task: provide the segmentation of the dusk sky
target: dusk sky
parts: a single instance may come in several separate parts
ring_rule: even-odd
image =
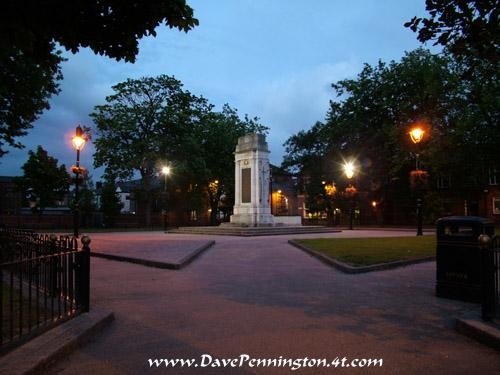
[[[384,61],[399,60],[405,53],[420,46],[415,34],[402,25],[416,15],[425,15],[425,0],[316,0],[307,2],[296,0],[221,0],[215,1],[187,0],[201,24],[187,34],[163,26],[156,29],[159,36],[141,39],[140,52],[135,64],[126,63],[95,55],[89,50],[83,49],[75,55],[64,53],[68,60],[62,66],[64,79],[61,83],[61,93],[51,99],[51,109],[43,114],[26,136],[18,139],[26,146],[23,150],[9,149],[9,153],[0,159],[0,175],[20,175],[29,150],[40,144],[53,156],[68,166],[74,163],[75,153],[70,144],[70,139],[77,124],[93,126],[88,114],[111,93],[111,86],[127,79],[164,74],[172,75],[183,82],[184,88],[196,95],[203,95],[219,110],[225,102],[238,109],[241,116],[246,114],[259,117],[262,124],[270,127],[268,141],[271,151],[271,162],[280,165],[284,150],[282,145],[289,136],[324,119],[330,99],[334,99],[331,83],[347,78],[354,78],[361,70],[364,63],[375,64],[380,58]],[[81,164],[91,169],[94,180],[98,180],[103,171],[92,169],[93,148],[91,144],[82,151]]]

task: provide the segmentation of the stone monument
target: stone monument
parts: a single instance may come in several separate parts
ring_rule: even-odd
[[[269,157],[269,149],[264,135],[260,134],[248,134],[239,138],[235,153],[235,203],[232,216],[230,218],[231,224],[239,226],[272,226],[274,223],[274,218],[271,212],[269,197],[270,174]]]

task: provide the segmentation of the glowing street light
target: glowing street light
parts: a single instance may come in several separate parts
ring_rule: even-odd
[[[349,185],[346,189],[346,191],[347,195],[351,197],[350,212],[349,229],[351,230],[353,229],[354,213],[354,195],[356,194],[356,190],[352,183],[349,183]],[[343,165],[344,173],[350,181],[353,177],[355,173],[355,167],[353,161],[348,161],[350,162],[345,162]]]
[[[425,132],[420,126],[414,126],[409,132],[410,140],[417,146],[423,139]],[[423,181],[427,174],[425,171],[420,171],[419,152],[415,153],[415,158],[416,170],[411,172],[411,176],[415,179],[415,186],[418,179]],[[422,200],[419,196],[416,203],[417,211],[417,236],[423,235],[422,225],[423,219],[422,210]]]
[[[350,179],[354,176],[355,171],[355,167],[353,162],[351,161],[349,162],[345,162],[343,166],[344,172],[347,178]]]
[[[414,144],[417,144],[421,142],[425,133],[425,131],[421,128],[417,126],[417,127],[412,128],[412,129],[409,133],[411,139]]]
[[[78,187],[79,183],[79,175],[83,173],[84,169],[80,167],[80,152],[83,148],[86,142],[86,139],[83,133],[83,130],[79,124],[75,130],[75,134],[72,139],[72,143],[77,153],[76,156],[76,165],[71,168],[75,175],[75,194],[74,217],[73,224],[74,236],[77,237],[79,236],[79,191]]]
[[[162,173],[165,177],[165,190],[163,191],[166,191],[166,180],[168,175],[170,174],[171,168],[167,166],[163,166],[161,171]]]
[[[164,176],[164,231],[167,232],[168,223],[167,206],[167,177],[171,172],[171,168],[168,166],[163,166],[161,170],[161,172]]]
[[[78,152],[82,150],[86,142],[86,140],[84,136],[83,135],[83,131],[80,125],[76,127],[74,138],[73,136],[72,141],[73,146]]]

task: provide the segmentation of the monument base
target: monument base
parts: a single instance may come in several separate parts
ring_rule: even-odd
[[[241,213],[235,214],[230,216],[230,221],[229,225],[235,226],[250,227],[259,227],[274,226],[274,216],[270,214],[266,214],[260,213],[261,214],[253,213]]]
[[[302,220],[301,216],[274,216],[274,225],[277,226],[301,226],[302,224]]]

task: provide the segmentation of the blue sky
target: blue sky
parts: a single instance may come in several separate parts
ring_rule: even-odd
[[[425,15],[425,0],[313,0],[309,1],[291,0],[188,0],[200,22],[199,26],[187,34],[160,26],[156,38],[143,38],[140,43],[140,52],[134,65],[95,55],[85,48],[75,55],[65,53],[68,60],[63,65],[64,79],[61,83],[61,93],[51,99],[51,109],[43,114],[26,137],[19,138],[26,148],[22,150],[10,149],[8,154],[0,159],[0,175],[20,175],[29,150],[40,144],[53,156],[69,167],[74,162],[75,154],[70,145],[70,138],[76,124],[94,125],[88,115],[95,105],[103,104],[105,96],[111,94],[111,86],[126,79],[163,74],[173,75],[184,83],[184,87],[196,95],[203,95],[219,109],[227,102],[241,113],[259,117],[261,123],[270,127],[268,141],[271,151],[271,162],[280,165],[284,150],[282,145],[289,136],[324,119],[330,100],[334,99],[330,84],[339,80],[355,77],[361,70],[364,63],[375,64],[380,58],[384,61],[399,60],[404,53],[420,46],[414,33],[402,26],[415,15]],[[82,153],[82,165],[92,168],[93,145],[89,145]],[[103,171],[95,169],[93,176],[97,180]]]

